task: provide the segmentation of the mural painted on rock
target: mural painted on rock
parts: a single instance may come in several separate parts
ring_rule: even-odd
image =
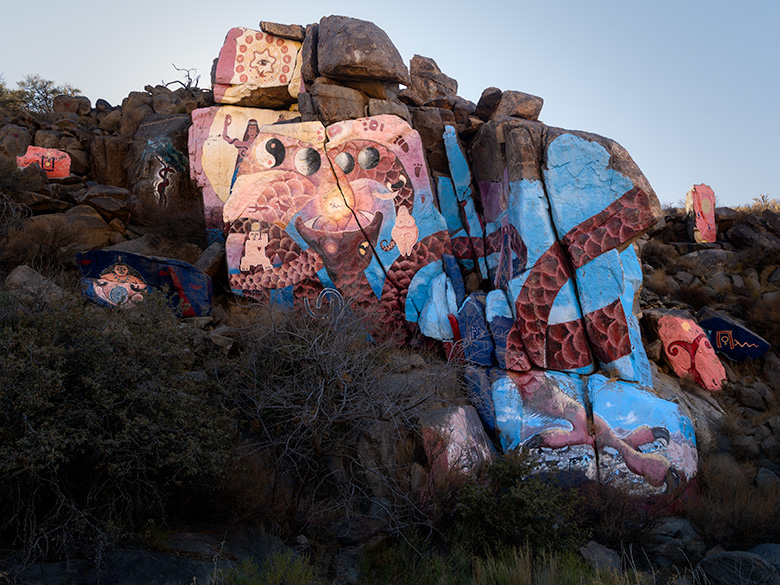
[[[452,127],[446,127],[443,138],[451,176],[437,176],[434,190],[418,133],[398,117],[386,115],[339,122],[324,128],[319,122],[280,122],[291,113],[268,110],[223,107],[196,111],[189,142],[194,176],[203,187],[208,226],[215,230],[220,211],[232,290],[238,294],[287,306],[298,304],[319,307],[325,298],[369,309],[374,318],[376,336],[406,340],[416,335],[438,340],[467,362],[468,391],[486,430],[507,450],[521,446],[539,451],[549,468],[579,470],[585,475],[643,490],[673,489],[685,484],[696,471],[696,447],[690,420],[674,405],[659,399],[648,390],[653,381],[633,307],[642,281],[641,267],[632,242],[657,221],[661,208],[647,181],[619,145],[599,137],[549,128],[540,123],[508,118],[484,124],[471,147],[471,167]]]

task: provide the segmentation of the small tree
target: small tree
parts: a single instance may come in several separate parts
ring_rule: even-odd
[[[0,108],[3,108],[11,110],[17,110],[21,108],[23,104],[23,98],[21,90],[14,90],[7,87],[5,79],[3,75],[0,75]]]
[[[44,113],[53,111],[53,101],[56,96],[61,95],[66,95],[73,96],[80,95],[80,90],[69,84],[58,85],[52,80],[43,79],[39,74],[27,74],[18,84],[22,106],[32,112]]]

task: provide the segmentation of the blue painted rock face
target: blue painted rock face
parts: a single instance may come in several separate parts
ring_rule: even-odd
[[[706,306],[698,312],[697,317],[699,324],[706,332],[715,351],[722,354],[735,361],[744,361],[750,359],[757,359],[764,355],[772,347],[767,341],[729,317]]]

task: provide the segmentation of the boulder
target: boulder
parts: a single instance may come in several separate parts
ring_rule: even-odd
[[[40,300],[48,304],[59,304],[68,294],[66,291],[28,266],[22,264],[10,272],[5,281],[6,287],[12,290],[18,290],[22,292],[23,296],[28,302]]]
[[[586,545],[579,548],[579,552],[588,563],[594,571],[609,571],[620,572],[621,568],[621,562],[620,555],[615,551],[594,541],[589,541]]]
[[[395,46],[384,31],[371,22],[343,16],[328,16],[319,21],[317,53],[319,74],[336,79],[375,79],[403,84],[408,86],[411,82],[408,69]]]
[[[324,78],[319,78],[312,84],[311,91],[318,116],[324,125],[329,125],[344,120],[361,118],[366,115],[367,98],[359,91],[330,82]]]
[[[0,128],[0,154],[9,158],[16,159],[17,156],[24,154],[32,143],[32,136],[29,130],[25,127],[12,124],[8,124]]]
[[[90,143],[90,152],[92,163],[92,178],[99,183],[123,188],[127,186],[127,174],[126,159],[132,144],[132,139],[121,136],[95,136]]]
[[[422,107],[411,109],[413,125],[420,135],[425,150],[428,163],[432,171],[444,174],[449,174],[449,166],[443,139],[444,130],[446,125],[455,125],[455,119],[453,113],[448,109]]]
[[[484,90],[477,104],[474,114],[479,118],[486,122],[492,118],[493,114],[500,103],[503,92],[499,88],[493,87],[489,87]]]
[[[704,579],[711,585],[780,585],[780,575],[774,566],[757,554],[741,551],[731,551],[709,555],[700,561],[694,572],[697,579]]]
[[[399,97],[405,101],[409,101],[412,105],[421,106],[434,99],[445,96],[456,96],[458,85],[456,80],[444,74],[433,59],[414,54],[410,63],[410,85],[402,91]]]
[[[491,116],[497,118],[503,116],[522,118],[530,120],[538,120],[543,104],[543,98],[521,92],[512,90],[507,90],[502,93],[499,101]]]
[[[245,28],[233,28],[228,33],[212,72],[214,99],[216,103],[230,104],[255,107],[284,109],[296,100],[300,85],[301,49],[300,42]]]
[[[692,187],[686,195],[686,211],[688,215],[688,233],[692,241],[699,243],[715,242],[717,238],[717,224],[715,214],[715,194],[711,188],[703,183]]]
[[[306,29],[299,25],[287,25],[264,21],[260,21],[259,25],[262,32],[269,34],[275,37],[301,42],[304,41]]]
[[[744,325],[737,322],[726,314],[704,306],[697,314],[699,325],[707,331],[711,342],[716,352],[721,353],[736,361],[743,361],[749,359],[757,359],[766,353],[772,347],[769,343]]]
[[[780,544],[770,543],[763,543],[751,548],[748,552],[758,555],[773,566],[780,573]]]
[[[89,114],[92,108],[91,103],[88,97],[84,96],[59,95],[53,98],[53,111],[56,113],[72,113],[80,116],[84,116]]]
[[[738,224],[727,231],[726,237],[737,246],[741,248],[754,248],[761,251],[765,255],[780,252],[780,238],[773,234],[760,229],[752,228],[745,224]]]
[[[307,84],[312,83],[316,78],[320,76],[318,66],[317,52],[318,38],[318,24],[311,24],[306,27],[306,32],[301,51],[302,61],[301,71],[303,78]]]
[[[713,391],[720,390],[726,378],[726,373],[706,334],[696,322],[684,311],[665,311],[654,310],[645,312],[663,345],[664,356],[678,377],[692,379],[704,388]]]
[[[37,165],[45,172],[47,177],[52,178],[61,178],[70,176],[71,172],[71,157],[65,152],[60,150],[49,148],[43,148],[29,145],[25,154],[16,158],[17,167],[23,168],[33,165]]]
[[[367,111],[369,116],[375,116],[389,114],[395,115],[411,123],[411,116],[409,110],[404,104],[394,101],[370,98],[368,101],[368,106]]]

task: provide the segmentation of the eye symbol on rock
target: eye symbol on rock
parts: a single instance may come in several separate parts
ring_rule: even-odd
[[[321,158],[319,153],[315,149],[308,147],[310,148],[304,148],[298,151],[295,156],[295,167],[300,173],[307,176],[317,172],[319,170],[321,163]]]
[[[358,247],[358,253],[361,257],[365,257],[369,252],[370,248],[369,242],[367,241],[363,241]]]
[[[362,149],[358,155],[358,163],[362,168],[367,170],[375,168],[379,164],[380,156],[379,151],[373,147],[367,147]]]
[[[345,174],[349,174],[354,168],[354,160],[351,154],[346,152],[342,152],[335,157],[335,161],[337,164]]]
[[[273,157],[273,163],[270,168],[278,166],[284,161],[285,155],[285,148],[281,141],[276,138],[271,138],[265,144],[265,151]]]

